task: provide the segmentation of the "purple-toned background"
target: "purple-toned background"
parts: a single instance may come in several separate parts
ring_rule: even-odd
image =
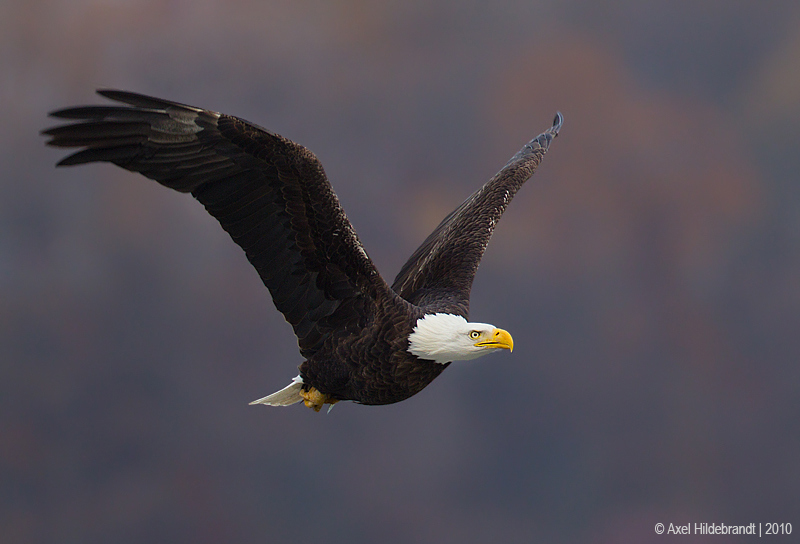
[[[0,541],[12,543],[139,543],[322,542],[326,543],[489,542],[551,543],[754,542],[756,537],[674,537],[655,535],[654,524],[792,522],[796,535],[770,539],[787,543],[800,532],[800,6],[797,2],[513,1],[292,1],[5,0],[0,9]],[[45,147],[38,131],[53,124],[45,113],[63,106],[98,102],[97,86],[138,91],[241,116],[304,144],[317,153],[368,251],[388,281],[436,223],[562,111],[566,123],[538,172],[513,201],[489,247],[473,288],[472,319],[508,328],[517,342],[515,352],[453,365],[425,391],[405,402],[383,408],[341,404],[328,416],[297,406],[285,410],[246,405],[287,384],[300,361],[294,338],[241,251],[195,201],[109,165],[55,170],[62,153]]]

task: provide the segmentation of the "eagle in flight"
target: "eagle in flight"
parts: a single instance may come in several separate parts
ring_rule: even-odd
[[[80,149],[57,163],[61,166],[106,161],[154,180],[171,189],[192,194],[241,247],[270,292],[275,305],[293,328],[303,360],[298,374],[287,387],[250,404],[285,406],[301,401],[314,410],[346,400],[373,405],[401,402],[422,390],[453,361],[473,359],[502,349],[513,350],[511,334],[490,324],[468,322],[469,298],[473,279],[494,228],[517,190],[531,177],[561,127],[564,118],[558,112],[551,127],[522,147],[496,175],[447,216],[410,257],[391,285],[381,277],[350,224],[317,157],[305,147],[240,118],[140,94],[116,90],[99,90],[98,94],[122,104],[74,107],[51,112],[51,116],[72,122],[43,131],[52,146]]]

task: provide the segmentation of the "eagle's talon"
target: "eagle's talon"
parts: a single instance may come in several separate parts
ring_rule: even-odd
[[[315,412],[319,412],[323,406],[323,405],[327,403],[332,405],[339,401],[330,397],[321,392],[315,388],[311,387],[309,390],[300,392],[300,396],[304,399],[305,406],[314,409]]]

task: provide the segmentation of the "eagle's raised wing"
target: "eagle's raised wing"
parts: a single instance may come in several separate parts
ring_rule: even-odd
[[[562,125],[564,117],[558,112],[552,126],[527,144],[488,182],[474,193],[440,223],[403,266],[392,286],[393,290],[402,297],[413,304],[441,311],[467,316],[469,307],[469,296],[474,276],[495,226],[518,189],[531,177]]]
[[[55,117],[79,122],[44,130],[52,146],[85,148],[61,160],[59,166],[105,161],[142,174],[170,188],[194,195],[243,249],[272,295],[275,305],[293,327],[303,356],[311,357],[332,330],[358,330],[372,300],[391,292],[364,250],[329,183],[319,161],[309,150],[283,137],[238,118],[169,101],[123,91],[99,90],[100,95],[129,105],[72,107],[51,113]]]

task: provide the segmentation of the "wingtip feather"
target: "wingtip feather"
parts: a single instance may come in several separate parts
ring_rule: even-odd
[[[559,111],[557,111],[552,125],[551,130],[556,137],[563,124],[564,119],[562,113]]]
[[[190,105],[163,99],[139,93],[114,89],[96,89],[97,94],[109,99],[131,105],[140,108],[162,110],[171,107],[187,110],[198,113],[204,111],[202,108],[198,108]]]

